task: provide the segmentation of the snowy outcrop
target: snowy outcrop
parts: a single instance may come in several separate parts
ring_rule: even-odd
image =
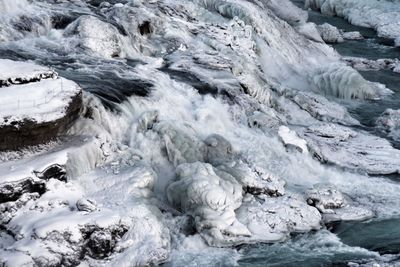
[[[364,132],[357,132],[347,127],[333,124],[321,124],[312,126],[304,130],[301,135],[307,142],[308,146],[315,157],[324,162],[332,163],[346,168],[360,170],[372,174],[390,174],[399,173],[400,155],[400,151],[393,148],[391,144],[386,140],[369,134]]]
[[[55,71],[48,68],[39,66],[33,63],[19,62],[8,60],[0,60],[0,88],[2,95],[0,102],[0,150],[14,150],[29,145],[35,145],[47,142],[58,136],[58,134],[66,131],[70,125],[78,117],[82,104],[82,94],[81,89],[75,82],[59,77]]]
[[[328,0],[306,0],[305,3],[306,8],[311,8],[316,10],[320,10],[323,14],[334,15],[346,18],[352,24],[360,26],[373,28],[377,31],[379,36],[392,39],[397,39],[400,35],[400,9],[398,3],[395,1],[383,0],[385,1],[373,0],[362,1],[354,0],[340,0],[336,1]]]
[[[316,26],[323,40],[327,43],[340,43],[344,41],[343,37],[339,29],[334,26],[327,23],[325,23],[321,25]]]
[[[387,89],[384,85],[370,82],[364,79],[357,71],[350,67],[339,63],[332,63],[316,69],[314,73],[311,75],[310,80],[321,93],[345,99],[351,99],[355,98],[364,99],[378,99],[384,95],[390,94],[391,90]]]

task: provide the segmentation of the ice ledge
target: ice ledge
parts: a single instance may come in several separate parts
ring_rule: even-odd
[[[2,96],[0,100],[0,150],[14,150],[25,146],[41,144],[53,139],[60,133],[66,130],[70,124],[78,115],[82,105],[82,92],[80,87],[72,81],[59,77],[55,71],[48,68],[29,63],[0,59],[0,91]]]

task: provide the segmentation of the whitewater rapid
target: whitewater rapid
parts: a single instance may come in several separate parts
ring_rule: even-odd
[[[1,219],[0,242],[0,262],[6,266],[33,265],[50,266],[87,264],[91,266],[138,266],[163,263],[170,266],[246,264],[246,258],[258,250],[271,253],[260,261],[274,263],[276,253],[282,252],[305,257],[304,262],[313,263],[313,252],[320,259],[329,254],[330,264],[338,254],[339,262],[378,260],[393,260],[373,251],[345,244],[325,226],[338,221],[394,218],[398,215],[400,183],[386,175],[399,175],[400,152],[387,140],[363,130],[362,124],[349,113],[343,102],[377,101],[390,97],[391,91],[382,84],[370,82],[340,59],[340,54],[323,42],[314,24],[307,23],[307,13],[287,1],[203,0],[181,1],[168,0],[156,1],[7,1],[0,1],[0,57],[33,62],[53,68],[62,76],[78,83],[84,90],[84,107],[79,118],[59,141],[42,147],[25,150],[22,154],[15,152],[1,152],[0,182],[14,182],[54,163],[65,166],[67,182],[50,178],[42,195],[27,194],[16,202],[1,203],[1,209],[9,216]],[[256,247],[232,248],[244,244],[252,244]],[[262,243],[284,242],[267,246]]]

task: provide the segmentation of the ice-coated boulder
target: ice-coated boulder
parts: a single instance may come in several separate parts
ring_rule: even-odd
[[[343,37],[339,29],[334,26],[327,23],[325,23],[321,25],[316,26],[323,40],[328,43],[340,43],[344,41]]]
[[[397,141],[400,140],[400,110],[387,109],[376,121],[376,126],[377,126],[379,130],[386,132],[390,137]]]
[[[285,239],[289,233],[296,232],[307,232],[311,230],[315,230],[321,228],[321,216],[316,208],[308,206],[302,199],[294,195],[274,198],[267,197],[260,199],[250,196],[247,197],[237,212],[237,217],[240,222],[247,226],[255,239],[259,238],[261,240],[263,239],[273,241],[280,239]]]
[[[121,41],[120,36],[118,31],[115,27],[108,23],[104,22],[98,18],[94,16],[88,15],[83,15],[76,20],[67,27],[64,33],[67,36],[72,36],[77,35],[77,44],[83,48],[91,52],[96,54],[107,58],[119,56],[121,52]]]
[[[352,202],[336,188],[332,185],[326,184],[317,184],[312,189],[307,192],[307,203],[312,206],[315,206],[321,213],[323,217],[323,221],[327,223],[335,221],[354,221],[370,219],[376,215],[370,210],[366,208],[352,205]]]
[[[378,99],[383,95],[392,93],[392,91],[386,88],[384,85],[370,82],[366,80],[354,69],[341,63],[331,63],[316,69],[310,77],[310,80],[318,90],[322,93],[340,98],[347,99],[359,98],[360,99]]]

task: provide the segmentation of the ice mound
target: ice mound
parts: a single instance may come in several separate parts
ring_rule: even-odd
[[[319,10],[324,14],[335,15],[346,18],[352,24],[360,26],[373,28],[377,31],[379,36],[387,38],[395,39],[400,36],[400,9],[396,1],[389,1],[369,0],[365,1],[351,0],[340,0],[336,1],[328,0],[306,0],[305,5],[308,8]]]
[[[337,63],[332,63],[316,69],[314,73],[311,75],[310,80],[321,93],[334,96],[339,98],[348,99],[358,98],[361,99],[378,99],[382,96],[392,92],[383,85],[373,83],[366,80],[354,69],[343,64]]]
[[[327,43],[340,43],[344,41],[343,37],[339,29],[334,26],[327,23],[325,23],[321,25],[316,26],[323,40]]]
[[[250,234],[246,228],[236,220],[234,211],[241,205],[242,199],[242,186],[231,176],[220,177],[214,172],[213,167],[209,164],[196,162],[191,164],[182,164],[177,169],[177,181],[168,186],[168,199],[171,204],[195,218],[196,228],[200,233],[205,229],[215,229],[225,234],[232,235],[248,235]]]

